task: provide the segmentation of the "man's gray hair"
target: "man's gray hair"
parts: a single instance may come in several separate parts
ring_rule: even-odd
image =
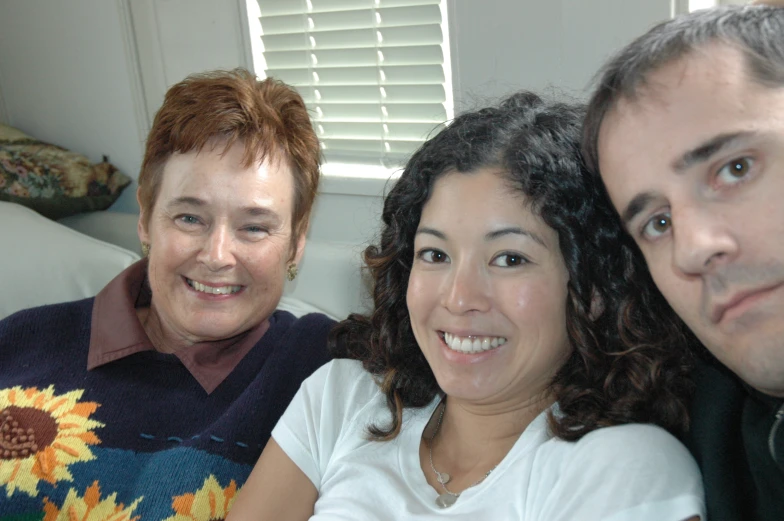
[[[770,87],[784,87],[784,7],[757,6],[728,6],[699,11],[679,16],[656,26],[624,48],[600,70],[598,84],[589,102],[583,129],[582,149],[585,160],[590,169],[598,173],[598,136],[603,121],[607,114],[621,99],[634,100],[652,72],[687,55],[696,49],[715,42],[719,42],[734,46],[743,53],[750,78],[757,82]]]

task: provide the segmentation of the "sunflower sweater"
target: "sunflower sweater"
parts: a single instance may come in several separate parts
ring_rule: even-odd
[[[265,334],[214,391],[208,394],[176,356],[155,351],[141,351],[88,371],[87,360],[94,298],[26,310],[0,321],[0,521],[21,520],[204,521],[222,519],[250,472],[277,421],[304,379],[327,360],[326,336],[334,321],[316,313],[297,319],[288,312],[275,311]]]

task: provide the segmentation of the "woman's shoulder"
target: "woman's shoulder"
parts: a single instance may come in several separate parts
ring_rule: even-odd
[[[310,313],[300,316],[296,316],[289,311],[279,309],[274,312],[270,318],[270,325],[272,330],[276,330],[278,333],[301,338],[326,338],[329,332],[336,323],[333,319],[321,313]]]
[[[544,518],[555,519],[635,519],[643,521],[658,519],[687,519],[704,513],[703,488],[699,469],[687,449],[671,434],[658,426],[647,424],[626,424],[596,429],[574,442],[551,438],[542,448],[544,452],[538,455],[530,492],[532,497],[542,496],[539,506]]]
[[[281,325],[285,325],[285,327],[302,329],[316,325],[326,325],[330,327],[335,325],[336,321],[325,314],[317,312],[311,312],[303,314],[295,314],[291,311],[286,309],[276,309],[271,318]]]
[[[365,370],[361,362],[357,360],[347,359],[333,359],[315,371],[302,386],[321,389],[331,398],[338,396],[344,400],[351,398],[355,400],[360,400],[364,397],[372,397],[380,391],[375,379],[369,372]]]
[[[46,332],[54,334],[67,328],[89,328],[92,312],[94,297],[76,301],[44,305],[19,311],[0,320],[0,336],[14,331],[34,333]]]
[[[575,459],[601,460],[603,465],[621,466],[636,463],[654,466],[664,465],[669,466],[677,465],[685,470],[697,470],[696,464],[685,446],[673,435],[661,427],[650,424],[634,423],[600,428],[589,433],[573,444],[573,455]]]

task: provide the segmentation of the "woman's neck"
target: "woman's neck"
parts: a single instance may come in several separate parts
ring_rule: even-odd
[[[435,440],[444,456],[451,460],[468,462],[485,459],[493,455],[500,455],[499,461],[506,455],[522,433],[537,416],[554,402],[553,398],[540,396],[521,403],[491,405],[475,405],[451,398],[446,400],[446,407],[440,428]]]
[[[434,417],[425,433],[433,439],[423,439],[420,449],[421,464],[429,483],[440,492],[439,485],[430,465],[431,456],[435,470],[450,475],[449,490],[458,493],[474,484],[499,464],[510,451],[523,432],[538,415],[554,403],[554,399],[548,395],[535,397],[523,403],[488,405],[478,405],[464,402],[454,398],[446,398],[444,413],[439,427],[435,429],[440,413],[437,408]]]
[[[137,317],[143,328],[146,334],[156,351],[163,353],[174,353],[190,347],[196,344],[203,344],[210,343],[220,347],[228,347],[240,342],[249,334],[251,330],[245,331],[230,338],[214,340],[191,338],[186,335],[179,334],[172,328],[166,326],[155,311],[152,305],[150,307],[136,308]]]

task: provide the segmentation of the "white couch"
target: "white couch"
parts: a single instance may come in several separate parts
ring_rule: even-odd
[[[0,305],[0,318],[22,309],[47,304],[69,301],[93,296],[123,269],[139,259],[138,254],[80,233],[50,220],[23,206],[6,202],[0,202]]]
[[[111,212],[96,212],[69,217],[57,222],[51,221],[28,209],[12,203],[0,202],[0,298],[0,319],[18,310],[45,304],[69,301],[93,296],[120,271],[140,258],[140,247],[136,231],[137,215]],[[299,315],[316,310],[338,319],[343,318],[353,311],[367,310],[369,305],[367,293],[361,275],[361,248],[351,244],[324,243],[309,239],[296,281],[287,284],[280,307]]]

